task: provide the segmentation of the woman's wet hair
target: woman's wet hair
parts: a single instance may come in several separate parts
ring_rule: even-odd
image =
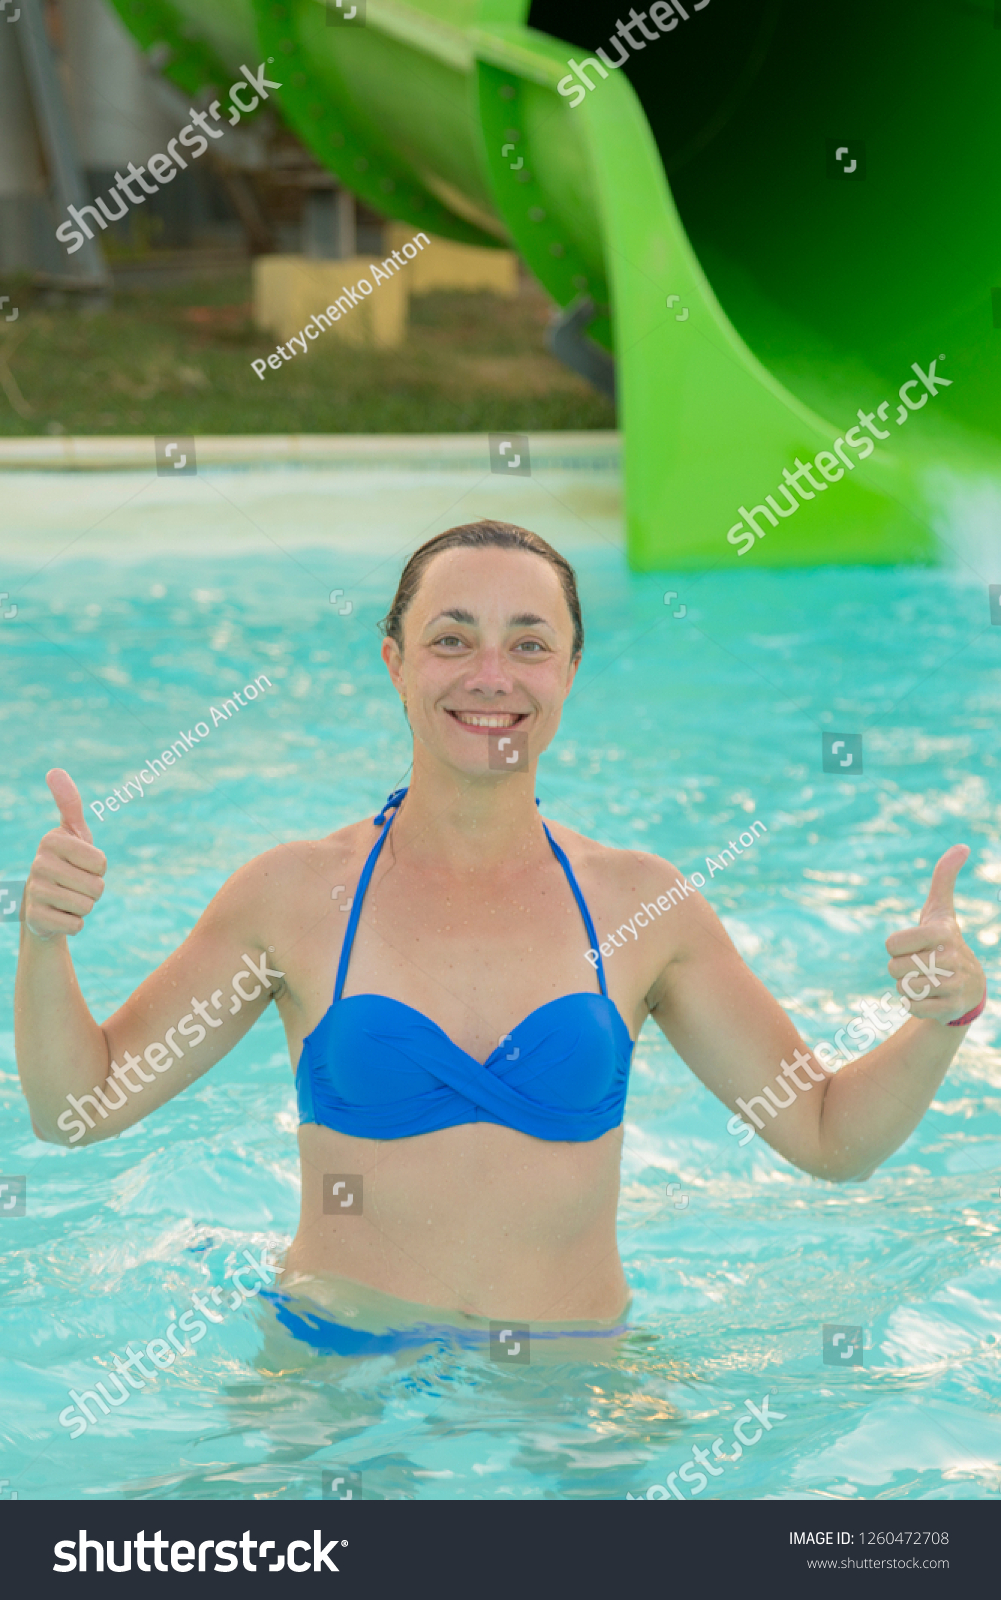
[[[584,632],[575,572],[570,563],[541,536],[520,526],[491,520],[482,520],[475,523],[456,526],[429,539],[411,555],[404,568],[390,610],[379,625],[383,633],[394,640],[402,653],[404,617],[418,590],[428,565],[440,552],[460,548],[482,549],[495,548],[527,551],[540,557],[551,565],[557,573],[571,617],[574,631],[572,657],[576,660],[583,648]]]

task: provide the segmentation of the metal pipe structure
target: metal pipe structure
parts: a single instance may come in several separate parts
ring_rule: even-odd
[[[47,34],[40,0],[19,0],[21,15],[17,24],[19,43],[39,133],[46,155],[53,202],[61,215],[69,205],[81,207],[89,202],[64,94]],[[86,240],[76,256],[70,259],[57,276],[68,283],[104,294],[110,289],[110,276],[99,245],[95,240]]]
[[[57,258],[47,206],[44,162],[35,127],[23,65],[14,30],[20,25],[21,18],[5,27],[2,12],[0,17],[0,98],[0,270],[4,273],[28,269],[44,259],[46,265],[53,265]],[[47,234],[48,254],[43,254]]]

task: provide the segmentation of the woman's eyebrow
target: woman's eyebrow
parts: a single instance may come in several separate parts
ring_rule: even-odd
[[[450,608],[439,613],[428,622],[427,627],[432,627],[442,620],[451,620],[458,623],[476,626],[476,619],[472,613],[462,608]],[[508,627],[543,626],[555,632],[554,626],[541,616],[526,612],[511,617],[508,622]]]
[[[475,625],[475,617],[469,612],[461,608],[453,608],[442,611],[430,620],[427,626],[432,627],[441,620],[450,620],[464,624]]]
[[[542,626],[554,632],[553,625],[544,618],[532,613],[522,613],[510,618],[509,626],[517,627],[530,626]]]

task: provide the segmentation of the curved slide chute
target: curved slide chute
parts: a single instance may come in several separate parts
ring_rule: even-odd
[[[847,0],[833,10],[802,0],[662,0],[641,13],[615,0],[301,0],[113,0],[125,24],[186,93],[228,86],[242,66],[272,60],[283,115],[320,162],[376,210],[448,239],[516,249],[567,316],[567,332],[613,354],[624,463],[628,555],[636,569],[933,562],[940,552],[927,487],[930,467],[997,472],[1000,422],[1001,285],[1001,212],[994,203],[1001,137],[996,108],[1001,39],[992,0],[885,0],[879,8]]]

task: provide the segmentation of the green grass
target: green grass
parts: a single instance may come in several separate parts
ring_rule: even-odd
[[[249,362],[274,350],[274,340],[252,328],[250,271],[168,288],[118,291],[107,313],[45,307],[24,279],[0,285],[20,311],[16,323],[0,323],[0,435],[10,437],[42,434],[399,433],[614,428],[614,406],[546,353],[543,336],[551,304],[535,285],[525,285],[515,300],[484,293],[438,292],[413,299],[406,343],[395,351],[360,350],[325,336],[261,382]]]

